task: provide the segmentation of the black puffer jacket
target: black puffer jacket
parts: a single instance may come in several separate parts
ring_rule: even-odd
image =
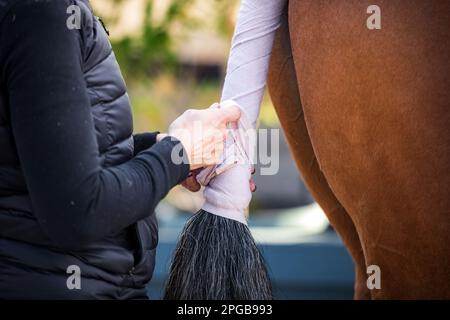
[[[171,150],[177,143],[164,141],[149,148],[155,141],[155,133],[132,137],[132,117],[126,88],[102,23],[93,15],[88,0],[0,0],[0,71],[0,211],[0,297],[13,298],[40,298],[78,299],[103,298],[121,299],[146,297],[146,286],[153,272],[157,237],[157,225],[152,212],[156,203],[176,184],[186,177],[189,169],[186,164],[176,165],[169,163]],[[54,83],[56,93],[50,88],[47,93],[36,94],[30,84],[29,92],[19,93],[14,86],[21,81],[26,85],[28,80],[20,80],[21,58],[15,47],[31,43],[26,32],[8,33],[28,23],[23,19],[31,19],[43,29],[42,24],[49,24],[49,32],[53,33],[49,21],[55,13],[63,15],[56,23],[66,21],[66,8],[75,4],[81,13],[81,29],[77,30],[80,42],[81,68],[85,84],[60,91],[66,84]],[[59,146],[73,145],[75,152],[66,159],[51,159],[59,170],[65,170],[74,160],[79,162],[79,175],[84,175],[87,167],[98,173],[93,181],[102,185],[72,201],[69,195],[56,189],[55,181],[60,182],[50,171],[36,179],[40,168],[33,168],[32,157],[38,162],[42,161],[41,149],[24,141],[26,127],[20,118],[24,113],[31,121],[44,105],[41,98],[50,100],[55,96],[63,102],[66,94],[69,106],[61,111],[70,115],[65,124],[58,121],[55,125],[54,134]],[[90,119],[79,120],[87,127],[77,127],[70,121],[76,121],[77,111],[70,109],[71,97],[77,97],[91,105]],[[64,129],[75,131],[84,139],[86,131],[95,130],[97,155],[89,147],[90,143],[63,140]],[[67,288],[68,268],[74,264],[81,270],[81,289]],[[48,187],[56,192],[53,204],[37,186],[44,185],[46,177],[53,183]],[[48,210],[61,210],[60,228],[48,219]],[[52,75],[37,67],[33,81],[46,82]],[[42,52],[36,46],[22,51],[31,56]],[[60,48],[63,60],[71,55],[66,46]],[[57,29],[54,36],[56,50],[62,31]],[[53,61],[44,60],[42,68],[53,67]],[[54,133],[33,132],[28,137],[42,134],[43,138]],[[90,223],[73,215],[83,215],[87,211],[92,215],[85,214]],[[51,155],[58,150],[46,150],[43,144],[42,153]],[[89,167],[90,162],[84,159],[91,159],[99,165]],[[81,204],[91,193],[96,193],[85,204]],[[78,158],[81,153],[93,153],[83,158]],[[35,97],[35,101],[28,101],[23,96]],[[44,20],[38,20],[40,9]],[[55,10],[49,13],[49,6],[54,6]],[[33,23],[28,30],[33,35]],[[18,55],[16,63],[11,56]],[[15,38],[25,36],[24,41]],[[77,175],[69,179],[76,181]],[[30,111],[35,106],[37,111]]]

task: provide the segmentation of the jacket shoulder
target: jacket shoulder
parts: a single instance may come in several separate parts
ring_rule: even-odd
[[[4,17],[12,6],[20,0],[0,0],[0,23],[2,22]]]
[[[0,0],[0,24],[11,10],[13,8],[17,5],[22,5],[39,6],[40,4],[44,4],[48,5],[49,2],[54,2],[55,7],[61,8],[61,6],[69,8],[74,5],[80,8],[80,13],[82,13],[83,17],[88,17],[92,16],[92,9],[90,5],[89,0]],[[49,8],[49,5],[44,7]],[[67,11],[68,13],[71,11]]]

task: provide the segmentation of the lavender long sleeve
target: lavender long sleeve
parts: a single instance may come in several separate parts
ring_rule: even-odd
[[[280,25],[283,11],[288,0],[242,0],[240,10],[230,52],[226,76],[222,96],[222,102],[229,100],[236,102],[243,111],[243,115],[251,127],[255,128],[259,113],[261,102],[264,94],[271,53],[275,34]],[[206,187],[204,192],[205,202],[202,208],[211,213],[246,223],[245,210],[248,206],[251,199],[251,193],[249,189],[250,169],[251,165],[247,163],[240,163],[212,179]],[[234,143],[233,139],[229,138],[226,143],[228,145]],[[247,148],[254,148],[250,144]],[[246,151],[251,154],[251,150]]]

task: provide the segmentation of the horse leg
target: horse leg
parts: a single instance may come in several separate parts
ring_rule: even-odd
[[[296,163],[303,176],[304,180],[312,194],[324,210],[330,221],[348,249],[355,263],[355,299],[371,299],[370,293],[366,285],[366,264],[359,238],[353,223],[346,211],[335,197],[319,167],[313,150],[304,119],[290,44],[289,31],[286,17],[282,26],[278,32],[274,47],[269,76],[269,87],[274,105]]]
[[[371,30],[366,26],[367,8],[373,3],[369,0],[304,0],[290,2],[289,22],[292,49],[306,124],[317,161],[332,191],[353,221],[362,244],[366,266],[377,265],[380,271],[381,287],[371,290],[371,297],[377,299],[450,298],[450,114],[449,110],[450,92],[449,62],[450,2],[446,0],[425,1],[417,0],[378,0],[377,5],[381,8],[382,26],[381,30]]]

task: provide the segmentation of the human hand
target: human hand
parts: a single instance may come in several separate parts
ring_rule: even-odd
[[[197,192],[201,189],[201,185],[200,184],[197,180],[196,178],[203,168],[199,168],[190,172],[188,178],[181,183],[182,186],[192,192]],[[249,186],[251,193],[255,192],[257,188],[255,183],[253,177],[251,177],[251,178],[249,182]],[[250,169],[252,175],[255,173],[255,168],[252,166]]]
[[[227,124],[238,121],[241,115],[239,107],[219,108],[219,104],[213,104],[210,108],[202,110],[195,110],[191,109],[186,111],[169,126],[168,135],[174,137],[180,141],[186,152],[190,166],[191,171],[204,167],[217,164],[221,159],[227,134]]]

